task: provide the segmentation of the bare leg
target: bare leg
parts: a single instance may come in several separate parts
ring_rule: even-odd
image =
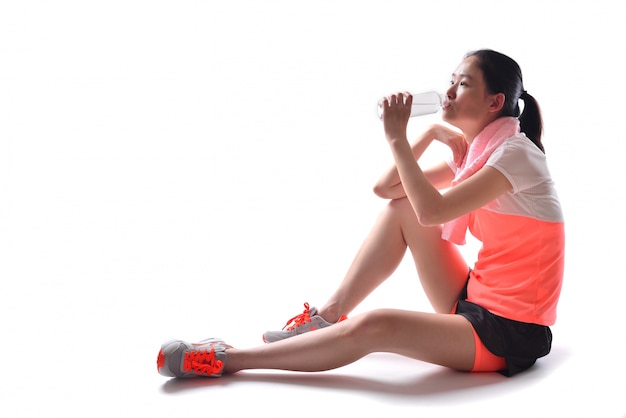
[[[441,227],[425,227],[419,224],[408,199],[404,198],[391,201],[382,213],[360,249],[340,286],[319,311],[327,321],[334,322],[341,316],[350,312],[369,294],[395,271],[405,254],[408,246],[413,257],[417,271],[425,291],[436,312],[449,313],[465,283],[469,267],[455,245],[441,239]]]
[[[419,224],[407,198],[390,201],[364,242],[340,286],[321,310],[323,318],[334,322],[342,314],[347,314],[381,283],[393,273],[409,248],[424,288],[437,313],[429,313],[386,309],[367,312],[331,326],[283,340],[251,348],[231,348],[226,350],[227,356],[224,372],[231,373],[251,369],[274,369],[300,371],[319,371],[337,368],[353,362],[373,352],[390,352],[459,370],[472,370],[475,353],[473,326],[462,316],[449,314],[466,280],[468,267],[456,247],[440,238],[441,228],[424,227]]]
[[[277,342],[248,349],[227,349],[226,374],[248,369],[277,369],[297,371],[321,371],[337,368],[353,362],[372,352],[390,352],[459,370],[471,370],[474,360],[474,339],[471,325],[464,317],[457,315],[427,313],[398,310],[376,310],[353,317],[330,327]]]
[[[248,369],[276,369],[300,371],[319,371],[333,369],[353,362],[372,352],[390,352],[460,370],[472,370],[475,348],[472,326],[463,316],[449,314],[466,280],[468,267],[455,245],[441,239],[441,227],[424,227],[419,224],[408,199],[391,200],[382,213],[360,249],[340,286],[319,312],[326,320],[334,322],[343,314],[347,314],[396,270],[409,247],[422,284],[437,314],[399,310],[377,310],[359,315],[332,326],[291,338],[252,348],[227,350],[226,374]]]

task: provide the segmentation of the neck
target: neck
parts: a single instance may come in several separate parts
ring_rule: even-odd
[[[487,118],[462,129],[463,134],[468,144],[471,144],[474,140],[484,129],[487,126],[497,119],[497,117],[490,117],[492,118]]]

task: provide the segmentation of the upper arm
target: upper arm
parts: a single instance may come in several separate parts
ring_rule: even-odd
[[[478,171],[466,180],[451,188],[442,195],[438,205],[433,207],[431,213],[425,213],[420,216],[420,220],[423,224],[430,225],[435,225],[444,223],[480,208],[494,200],[499,196],[509,191],[512,187],[507,177],[495,168],[489,166],[485,166]]]

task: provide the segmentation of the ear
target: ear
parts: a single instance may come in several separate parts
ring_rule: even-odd
[[[506,98],[504,94],[505,93],[498,93],[494,95],[492,95],[491,100],[489,107],[489,111],[492,112],[496,112],[496,113],[501,111],[505,103]]]

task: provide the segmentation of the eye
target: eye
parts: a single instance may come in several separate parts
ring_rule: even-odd
[[[468,86],[467,82],[465,81],[460,81],[457,83],[461,86]],[[456,81],[453,79],[450,80],[450,85],[455,85]]]

